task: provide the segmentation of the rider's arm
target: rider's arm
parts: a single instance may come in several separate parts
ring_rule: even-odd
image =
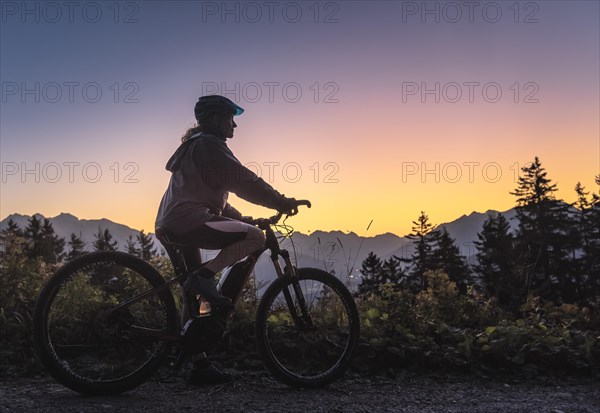
[[[228,203],[227,203],[222,213],[223,216],[241,221],[243,219],[243,215],[235,208]]]
[[[194,156],[194,158],[203,161],[203,166],[205,173],[205,177],[210,179],[212,184],[223,188],[250,202],[270,208],[280,210],[286,210],[289,203],[287,198],[276,190],[253,172],[241,164],[225,144],[216,140],[206,140],[202,150],[202,154],[198,157]],[[207,172],[207,165],[209,169]]]

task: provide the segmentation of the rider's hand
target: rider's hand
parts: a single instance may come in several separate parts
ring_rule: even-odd
[[[284,197],[280,204],[281,205],[277,208],[278,212],[284,213],[288,215],[294,215],[298,213],[298,201],[294,198],[290,198]]]
[[[262,229],[264,229],[271,225],[271,220],[267,218],[257,218],[252,221],[252,225],[256,226]]]
[[[268,226],[270,223],[269,219],[265,218],[256,218],[256,219],[250,216],[243,216],[241,220],[242,222],[255,226],[262,228]]]
[[[255,221],[253,217],[251,216],[242,216],[240,220],[242,222],[252,225],[254,225],[254,221]]]

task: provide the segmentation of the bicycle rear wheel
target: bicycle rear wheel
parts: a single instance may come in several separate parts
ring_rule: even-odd
[[[358,312],[352,296],[343,283],[329,273],[313,268],[300,268],[296,280],[306,303],[308,318],[298,319],[301,312],[298,296],[293,286],[294,280],[291,276],[280,277],[272,283],[263,295],[257,311],[256,326],[256,338],[259,351],[269,371],[279,380],[291,386],[310,387],[318,387],[328,384],[340,376],[348,367],[354,350],[358,342],[360,331]]]
[[[39,360],[53,377],[62,384],[80,393],[98,395],[121,393],[137,386],[149,378],[157,369],[169,350],[170,344],[164,337],[170,334],[175,336],[178,330],[177,313],[172,295],[168,288],[144,298],[140,301],[116,310],[117,305],[143,292],[162,285],[165,281],[156,270],[144,261],[134,256],[118,252],[99,252],[85,255],[70,262],[57,271],[42,291],[34,308],[33,329],[34,347]]]

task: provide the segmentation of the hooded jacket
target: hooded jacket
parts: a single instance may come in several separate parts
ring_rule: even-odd
[[[225,140],[205,132],[201,132],[191,137],[179,147],[167,162],[166,169],[172,173],[168,187],[162,198],[156,220],[156,227],[161,226],[181,235],[207,222],[215,215],[221,215],[240,220],[242,215],[228,203],[229,191],[250,202],[274,209],[285,208],[285,197],[250,170],[242,165],[227,146]]]

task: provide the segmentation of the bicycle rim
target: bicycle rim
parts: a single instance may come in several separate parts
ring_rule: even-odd
[[[291,277],[284,277],[275,281],[265,293],[259,306],[257,318],[257,333],[258,347],[269,370],[280,380],[287,384],[294,386],[317,387],[329,383],[339,377],[349,365],[352,353],[357,344],[359,335],[359,318],[352,296],[344,285],[332,275],[318,269],[300,269],[298,280],[310,319],[310,326],[298,321],[296,316],[301,313],[298,297],[295,293]],[[294,306],[289,306],[285,294],[286,289]]]
[[[66,265],[56,273],[42,292],[35,309],[34,340],[38,356],[47,369],[58,381],[76,391],[89,394],[108,394],[126,391],[142,383],[156,370],[169,349],[169,343],[162,337],[148,333],[173,334],[176,326],[176,312],[171,292],[167,290],[149,296],[129,306],[115,311],[115,307],[126,300],[163,283],[163,279],[150,265],[135,257],[125,254],[113,252],[92,254],[82,257]]]

